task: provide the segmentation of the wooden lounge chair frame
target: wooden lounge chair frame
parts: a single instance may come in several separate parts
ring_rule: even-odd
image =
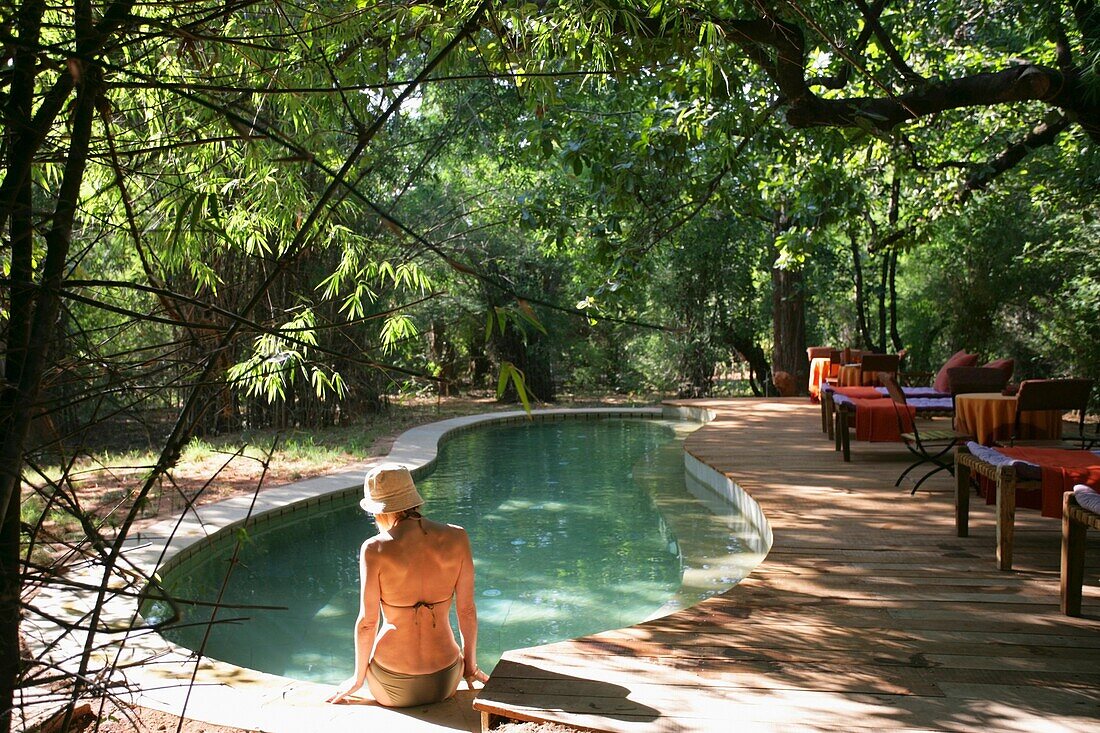
[[[825,385],[836,386],[838,380],[833,375],[834,365],[838,371],[843,362],[843,356],[840,350],[832,349],[829,356],[830,360],[829,370],[823,383],[820,400],[822,423],[822,431],[828,434],[829,439],[833,438],[834,407],[831,400],[831,393],[825,390]]]
[[[860,356],[861,373],[863,369],[877,372],[886,372],[897,375],[900,367],[901,354],[881,354],[867,353]],[[820,401],[822,426],[822,432],[826,433],[831,440],[835,440],[836,411],[835,404],[832,399],[832,392],[822,390]],[[838,450],[840,450],[840,443],[838,442]],[[863,360],[867,360],[866,365]]]
[[[821,394],[820,401],[822,425],[822,432],[826,433],[830,440],[834,439],[835,405],[832,398],[832,391],[823,388]]]
[[[845,464],[851,461],[851,436],[849,432],[856,424],[856,410],[849,405],[843,404],[838,407],[833,403],[832,410],[835,417],[833,435],[829,436],[833,438],[835,447],[843,455]],[[920,417],[954,417],[955,411],[949,409],[922,409]],[[888,395],[887,400],[891,400]]]
[[[882,373],[888,373],[896,376],[900,363],[900,357],[896,354],[867,353],[862,355],[860,362],[861,368],[861,383],[866,383],[866,374],[873,373],[879,375]],[[881,383],[880,375],[877,380]]]
[[[1041,487],[1041,481],[1020,478],[1012,465],[995,466],[973,455],[966,445],[958,445],[955,454],[955,520],[957,536],[968,537],[971,472],[994,481],[996,509],[996,559],[998,570],[1011,570],[1017,488],[1032,489]]]
[[[1084,572],[1086,533],[1089,528],[1100,530],[1100,515],[1083,508],[1077,502],[1072,492],[1067,492],[1063,499],[1062,535],[1060,575],[1060,606],[1062,613],[1068,616],[1081,616],[1082,590]]]

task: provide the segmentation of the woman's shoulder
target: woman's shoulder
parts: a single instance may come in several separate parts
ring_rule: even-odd
[[[361,546],[361,553],[365,554],[369,552],[377,552],[381,551],[385,544],[393,539],[387,532],[380,532],[366,539]]]
[[[450,535],[459,536],[466,536],[466,531],[462,526],[454,524],[432,520],[425,518],[423,521],[429,524],[430,528]]]
[[[462,527],[458,525],[426,519],[423,520],[429,533],[435,537],[434,542],[440,543],[446,546],[458,549],[469,546],[469,541],[466,530]]]

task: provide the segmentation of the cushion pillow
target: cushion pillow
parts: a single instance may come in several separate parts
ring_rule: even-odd
[[[1074,492],[1075,498],[1080,506],[1094,513],[1100,514],[1100,493],[1098,493],[1092,488],[1083,484],[1074,486]]]
[[[1006,373],[1008,379],[1010,380],[1014,371],[1014,359],[1008,358],[990,361],[982,366],[985,368],[993,368],[1000,369]]]
[[[934,381],[933,386],[939,393],[950,394],[950,387],[947,375],[947,370],[954,367],[969,367],[976,366],[978,361],[978,356],[975,354],[969,354],[964,350],[960,350],[950,357],[937,373]]]

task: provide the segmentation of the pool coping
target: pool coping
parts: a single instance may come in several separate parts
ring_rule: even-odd
[[[480,730],[479,715],[472,707],[473,693],[464,690],[445,704],[400,710],[360,705],[329,705],[323,701],[333,686],[296,680],[203,658],[196,666],[194,653],[173,645],[155,632],[138,630],[124,633],[117,639],[101,632],[95,661],[105,669],[116,666],[112,676],[126,691],[119,696],[135,704],[175,714],[186,708],[186,717],[211,723],[277,733],[322,727],[329,731],[360,729],[375,720],[395,731]],[[346,499],[348,493],[361,491],[363,472],[380,462],[404,463],[417,478],[432,470],[443,443],[467,430],[484,425],[571,419],[651,418],[668,417],[707,423],[715,417],[708,408],[666,404],[655,407],[629,408],[617,407],[497,412],[448,419],[413,428],[399,435],[388,455],[346,466],[337,472],[192,509],[154,524],[126,539],[123,557],[128,568],[155,575],[200,550],[217,533],[246,525],[251,528],[303,507]],[[58,636],[58,628],[47,616],[69,623],[81,622],[91,610],[95,592],[73,592],[54,586],[42,589],[34,603],[44,614],[26,616],[22,630],[36,656],[53,643],[50,658],[61,666],[80,655],[87,635],[79,632]],[[764,539],[761,560],[772,545],[772,529],[755,501],[726,476],[685,452],[686,472],[737,507]],[[112,629],[125,629],[136,615],[137,600],[114,594],[105,602],[101,623]],[[73,568],[67,579],[98,585],[97,564],[87,563]]]

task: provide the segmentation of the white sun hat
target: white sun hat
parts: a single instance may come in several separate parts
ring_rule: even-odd
[[[416,488],[408,467],[393,463],[383,463],[371,469],[366,475],[364,482],[364,499],[359,502],[364,511],[373,514],[378,514],[399,512],[422,505],[424,500]]]

